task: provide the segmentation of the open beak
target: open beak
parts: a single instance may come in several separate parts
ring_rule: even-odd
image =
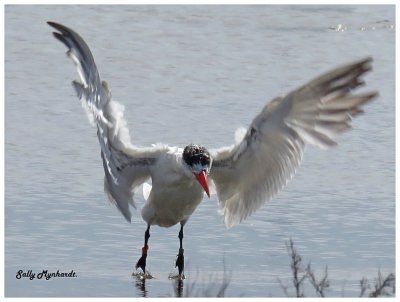
[[[205,171],[201,171],[200,173],[194,173],[194,176],[195,174],[197,180],[203,188],[209,198],[210,198],[210,194],[208,184],[207,176]]]

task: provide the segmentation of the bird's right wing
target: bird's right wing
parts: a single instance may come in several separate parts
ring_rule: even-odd
[[[48,22],[48,24],[59,31],[53,33],[54,37],[63,43],[68,48],[67,55],[74,61],[81,81],[73,81],[73,85],[92,124],[97,127],[97,132],[105,174],[104,187],[110,202],[114,203],[126,219],[130,222],[131,216],[129,205],[136,207],[133,198],[133,189],[150,177],[150,167],[155,164],[160,155],[168,151],[168,147],[164,146],[145,148],[138,148],[131,144],[129,132],[123,113],[124,107],[117,102],[112,100],[111,93],[106,82],[101,80],[92,54],[87,44],[76,32],[58,23]]]
[[[226,226],[230,227],[240,222],[279,192],[293,175],[300,164],[306,143],[325,148],[336,145],[335,136],[351,128],[351,121],[353,117],[362,112],[361,106],[377,96],[377,92],[351,94],[352,90],[356,88],[362,84],[361,76],[371,69],[371,57],[360,61],[337,68],[313,80],[283,97],[278,97],[268,103],[252,122],[243,139],[235,145],[219,149],[212,154],[213,162],[210,175],[215,184],[218,196],[220,209],[224,217]]]

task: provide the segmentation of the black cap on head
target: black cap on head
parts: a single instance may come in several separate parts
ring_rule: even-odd
[[[209,166],[211,162],[211,157],[208,151],[205,147],[198,145],[194,144],[190,144],[184,148],[183,155],[183,159],[189,166],[193,166],[195,164],[200,164],[204,166]]]

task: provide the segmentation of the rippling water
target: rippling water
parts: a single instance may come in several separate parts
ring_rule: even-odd
[[[65,56],[65,48],[51,36],[51,28],[44,23],[49,19],[70,26],[84,37],[92,49],[102,77],[109,82],[114,98],[126,106],[125,114],[134,142],[139,145],[163,142],[183,147],[191,142],[217,147],[233,143],[235,128],[247,125],[267,101],[292,89],[333,66],[371,55],[374,59],[374,71],[366,77],[369,89],[379,89],[380,97],[366,107],[366,114],[354,121],[354,130],[339,138],[340,147],[325,151],[309,147],[297,175],[278,196],[239,226],[227,230],[217,212],[216,199],[204,200],[185,227],[186,278],[182,293],[204,295],[207,288],[222,283],[225,268],[231,279],[225,294],[229,296],[284,296],[278,281],[290,285],[290,268],[285,243],[292,238],[305,263],[311,262],[319,276],[328,265],[330,286],[327,296],[356,296],[360,293],[359,280],[363,277],[373,280],[379,269],[385,274],[395,269],[395,7],[389,6],[5,6],[5,296],[173,296],[177,294],[174,282],[168,280],[178,249],[178,226],[167,229],[152,227],[148,267],[156,278],[142,284],[130,276],[140,254],[145,226],[137,210],[132,224],[128,224],[114,207],[107,203],[103,191],[103,172],[94,128],[90,127],[70,84],[77,76],[74,66]],[[53,278],[49,280],[15,279],[18,270],[76,272],[77,278]],[[306,295],[314,296],[313,290],[306,287]],[[137,203],[141,204],[142,198],[138,194]]]

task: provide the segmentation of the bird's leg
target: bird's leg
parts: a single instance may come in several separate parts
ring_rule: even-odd
[[[184,223],[181,222],[181,228],[178,236],[180,241],[180,245],[179,252],[177,258],[175,267],[178,267],[179,276],[184,279],[183,275],[184,267],[184,251],[182,243],[183,239],[183,229]]]
[[[150,235],[150,225],[148,225],[148,226],[145,233],[145,240],[144,245],[142,249],[142,255],[140,259],[138,261],[136,265],[136,269],[138,269],[140,267],[143,271],[144,275],[146,273],[145,271],[147,254],[148,248],[148,242]]]

